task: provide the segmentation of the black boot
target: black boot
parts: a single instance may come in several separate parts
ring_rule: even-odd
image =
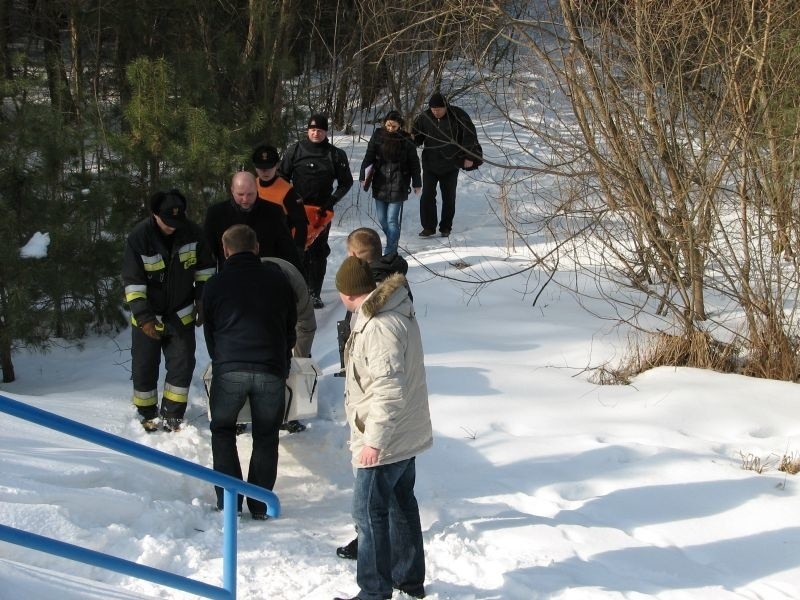
[[[353,560],[357,559],[358,551],[358,538],[356,538],[343,547],[338,547],[336,551],[337,556],[341,557],[341,558]]]

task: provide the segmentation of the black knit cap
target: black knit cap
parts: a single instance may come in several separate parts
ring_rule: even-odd
[[[364,260],[354,256],[349,256],[343,262],[336,275],[335,282],[337,290],[341,293],[348,296],[358,296],[370,293],[377,287],[373,277],[369,264]]]
[[[314,128],[323,130],[328,131],[328,120],[326,116],[322,114],[312,114],[308,121],[307,128],[309,129]]]
[[[387,121],[393,121],[398,123],[402,129],[404,125],[404,120],[399,112],[395,110],[390,110],[384,119],[384,123]]]
[[[436,91],[431,97],[429,101],[429,108],[442,108],[446,107],[446,100],[444,96],[440,93]]]

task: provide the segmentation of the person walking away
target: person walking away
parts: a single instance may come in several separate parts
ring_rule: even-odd
[[[168,431],[178,431],[186,411],[189,389],[195,365],[195,327],[202,324],[200,300],[205,283],[214,273],[214,263],[201,228],[186,218],[187,200],[179,191],[156,192],[150,199],[150,216],[137,224],[127,238],[123,256],[122,275],[125,288],[125,299],[131,310],[132,335],[131,354],[132,360],[133,402],[140,416],[143,428],[150,433],[161,427]],[[163,353],[166,372],[160,411],[158,405],[159,367]]]
[[[423,238],[436,234],[437,220],[436,187],[440,187],[442,198],[441,218],[437,219],[440,233],[444,238],[451,234],[455,214],[456,192],[459,169],[470,170],[477,169],[482,163],[482,150],[478,141],[475,127],[466,111],[454,105],[450,105],[442,94],[437,92],[432,95],[429,101],[429,108],[415,119],[412,129],[412,135],[417,146],[423,145],[422,160],[422,194],[420,198],[420,219],[423,230],[418,234]]]
[[[415,194],[419,194],[422,186],[420,163],[413,140],[408,132],[403,130],[404,120],[398,111],[393,110],[388,112],[383,122],[383,126],[375,130],[370,139],[360,170],[359,181],[366,192],[371,184],[372,195],[375,200],[377,218],[386,237],[385,254],[397,253],[401,230],[403,206],[412,187]],[[366,174],[367,169],[371,169],[369,179]]]
[[[287,219],[287,224],[292,234],[295,244],[301,257],[305,249],[308,223],[302,199],[289,182],[277,175],[277,167],[280,161],[279,154],[276,147],[266,144],[262,144],[253,149],[252,160],[257,176],[257,192],[259,198],[276,204],[282,209]]]
[[[285,391],[292,349],[295,344],[296,309],[293,293],[286,277],[277,265],[259,261],[259,246],[255,230],[242,224],[233,226],[224,232],[222,239],[225,262],[223,268],[208,281],[203,299],[205,320],[204,332],[213,370],[210,399],[213,469],[240,479],[242,474],[236,443],[236,423],[238,414],[249,398],[251,408],[253,445],[247,481],[272,491],[277,476],[279,432],[285,409]],[[266,505],[258,500],[247,497],[247,505],[253,519],[266,520]],[[223,509],[224,489],[215,486],[218,510]],[[243,499],[240,495],[237,508],[241,512]]]
[[[395,588],[415,598],[424,598],[425,560],[418,505],[414,492],[416,473],[415,456],[432,446],[432,433],[420,330],[403,274],[392,275],[376,288],[368,263],[356,257],[346,257],[336,275],[336,286],[343,304],[353,313],[352,331],[346,349],[345,409],[350,431],[350,449],[356,473],[353,506],[353,514],[358,530],[357,582],[360,589],[354,599],[373,600],[391,598]]]
[[[258,196],[256,178],[252,173],[241,171],[233,175],[230,190],[231,198],[212,205],[207,209],[203,231],[219,268],[225,260],[222,244],[222,233],[235,224],[246,224],[255,231],[258,239],[260,256],[274,256],[286,260],[302,271],[302,259],[289,230],[283,210],[273,202],[259,201]]]
[[[312,114],[307,124],[307,138],[294,144],[284,155],[279,168],[280,175],[291,182],[306,206],[316,207],[319,213],[332,212],[336,203],[340,201],[353,185],[353,179],[345,152],[331,144],[327,137],[328,127],[328,118],[320,114]],[[327,258],[331,252],[328,243],[330,228],[329,222],[324,229],[307,249],[304,255],[303,264],[307,283],[314,307],[318,309],[325,307],[321,297],[321,291],[327,267]]]

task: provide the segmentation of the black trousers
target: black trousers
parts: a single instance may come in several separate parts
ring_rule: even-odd
[[[167,326],[164,336],[158,341],[147,336],[137,327],[132,327],[132,377],[134,392],[134,402],[143,419],[153,419],[159,415],[157,391],[161,356],[163,352],[166,370],[165,385],[161,403],[161,416],[173,418],[183,418],[187,407],[188,392],[195,366],[195,327]]]
[[[442,202],[441,219],[438,220],[439,230],[449,232],[452,228],[455,211],[457,181],[459,173],[458,169],[441,173],[428,169],[424,169],[422,179],[423,187],[420,199],[420,221],[423,228],[435,231],[437,226],[437,212],[436,191],[437,185],[441,188]]]
[[[327,260],[331,250],[328,241],[331,226],[330,222],[312,244],[304,253],[304,266],[306,281],[309,291],[316,296],[320,296],[321,290],[327,267]]]

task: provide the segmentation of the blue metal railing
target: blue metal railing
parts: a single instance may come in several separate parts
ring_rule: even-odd
[[[276,519],[280,514],[280,503],[278,497],[272,492],[183,459],[31,406],[0,395],[0,411],[11,415],[160,466],[200,479],[224,489],[223,532],[223,587],[218,587],[144,565],[3,525],[0,525],[0,540],[103,568],[216,600],[235,600],[236,594],[237,497],[239,493],[266,503],[268,516]]]

